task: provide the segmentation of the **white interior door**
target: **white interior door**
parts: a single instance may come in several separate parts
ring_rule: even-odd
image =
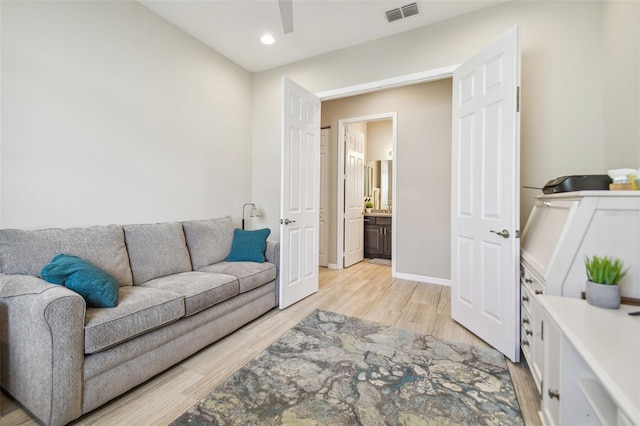
[[[453,72],[452,220],[451,311],[454,319],[515,362],[519,360],[519,240],[516,236],[519,231],[519,128],[518,91],[520,80],[519,29],[515,26]]]
[[[318,291],[319,229],[320,108],[320,100],[312,93],[283,76],[283,115],[281,166],[281,262],[280,273],[279,306],[282,309]]]
[[[319,266],[328,266],[328,216],[327,205],[329,188],[328,187],[328,159],[327,153],[328,147],[329,129],[321,129],[320,136],[320,190],[319,213]]]
[[[347,128],[345,139],[345,244],[344,267],[348,267],[363,260],[364,256],[364,162],[365,137],[364,134],[353,129]]]

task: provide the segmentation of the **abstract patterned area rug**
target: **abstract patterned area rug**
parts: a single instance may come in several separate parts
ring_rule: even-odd
[[[310,315],[175,421],[171,425],[454,425],[522,425],[523,421],[504,357],[495,350],[476,347],[467,344],[448,342],[400,328],[386,326],[334,313],[317,310]]]

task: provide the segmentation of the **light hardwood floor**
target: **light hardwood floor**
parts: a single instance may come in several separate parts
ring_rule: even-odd
[[[274,309],[241,329],[111,402],[77,420],[75,425],[163,425],[169,423],[195,404],[213,389],[315,309],[327,310],[416,331],[444,339],[465,342],[488,348],[486,343],[450,319],[450,289],[446,287],[391,278],[390,267],[370,264],[365,261],[343,270],[321,268],[319,292],[282,311]],[[539,425],[539,396],[526,364],[507,362],[526,425]],[[35,421],[3,393],[0,397],[0,425],[36,425]]]

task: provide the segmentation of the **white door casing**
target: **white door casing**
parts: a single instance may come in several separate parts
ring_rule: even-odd
[[[345,244],[344,267],[348,267],[363,260],[364,256],[364,163],[365,138],[364,134],[348,127],[345,136],[345,237]]]
[[[328,181],[328,150],[329,128],[321,129],[320,136],[320,190],[319,213],[319,266],[328,266],[328,218],[328,214],[327,203],[329,194]]]
[[[282,309],[318,291],[319,229],[319,186],[320,164],[320,100],[312,93],[283,76],[283,107],[281,167],[281,262],[280,273],[279,306]]]
[[[520,75],[519,30],[516,25],[453,72],[452,178],[451,305],[451,317],[515,362],[519,361],[519,238],[519,120],[518,103]]]

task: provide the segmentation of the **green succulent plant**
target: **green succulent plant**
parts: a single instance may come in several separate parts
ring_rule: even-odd
[[[585,259],[585,263],[588,280],[595,283],[610,285],[615,285],[619,283],[626,274],[628,269],[623,271],[623,262],[619,259],[612,258],[605,256],[603,257],[593,256],[589,259],[588,255]]]

